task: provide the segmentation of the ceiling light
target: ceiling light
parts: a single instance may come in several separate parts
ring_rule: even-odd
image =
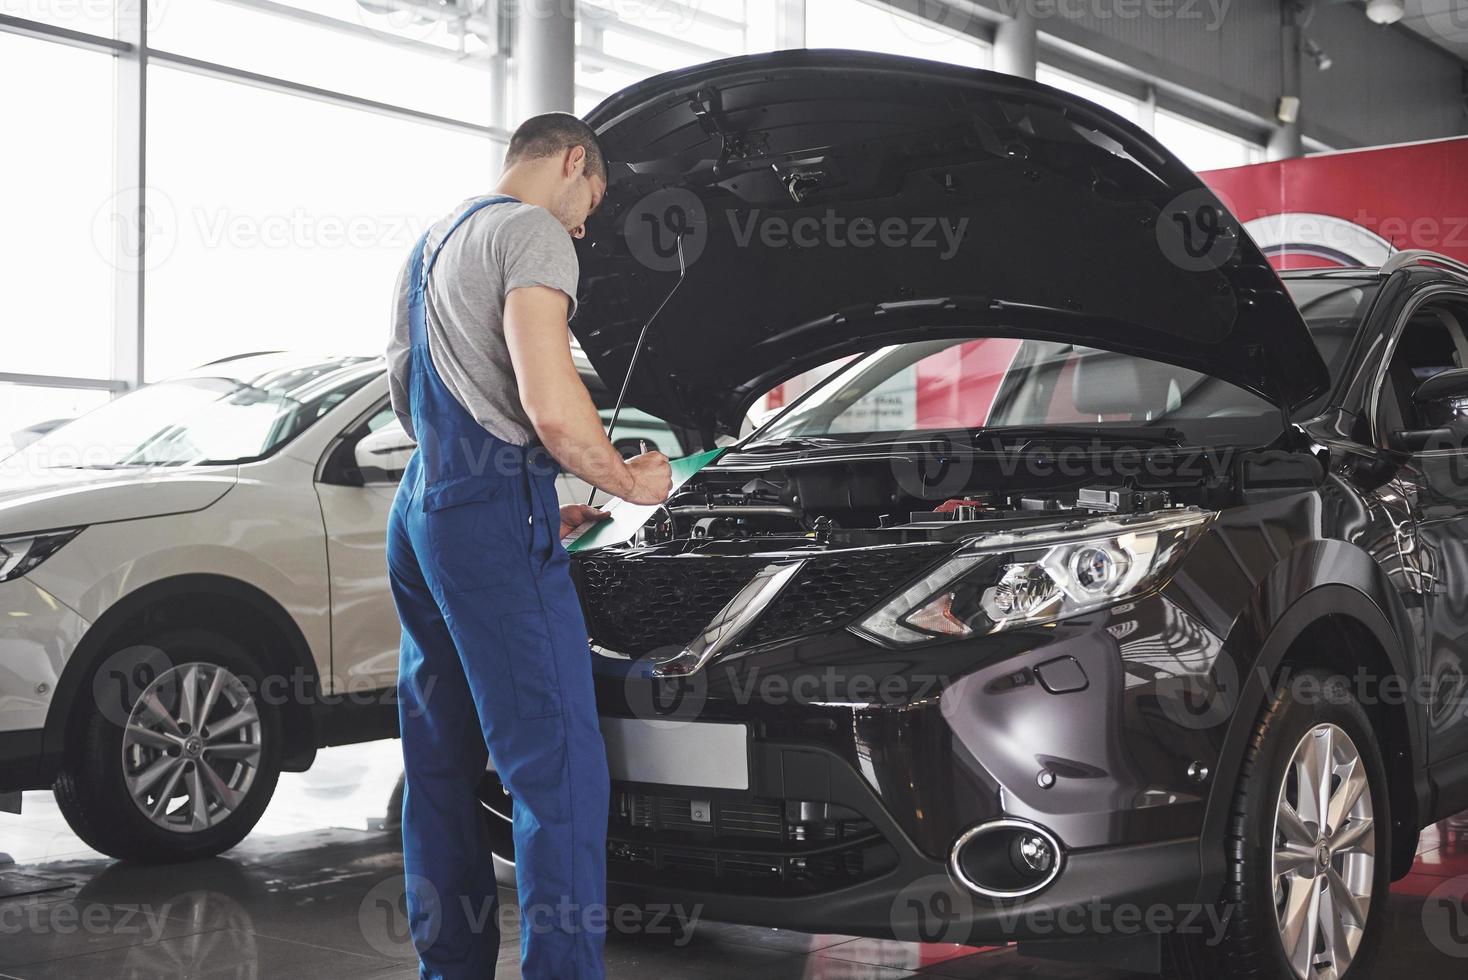
[[[1366,7],[1366,15],[1372,22],[1383,25],[1393,24],[1401,20],[1405,13],[1405,0],[1368,0]]]

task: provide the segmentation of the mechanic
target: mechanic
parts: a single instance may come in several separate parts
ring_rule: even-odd
[[[424,978],[493,977],[499,944],[496,880],[476,788],[490,759],[514,802],[514,836],[520,907],[522,975],[529,980],[579,980],[604,977],[605,853],[610,778],[594,700],[587,634],[560,538],[601,513],[580,504],[558,509],[555,482],[559,464],[597,488],[636,503],[660,503],[671,490],[667,457],[651,451],[625,462],[608,440],[595,407],[572,362],[568,326],[577,293],[578,263],[573,241],[606,191],[606,162],[592,130],[570,114],[548,114],[527,120],[513,135],[495,194],[465,202],[426,232],[400,273],[388,355],[393,408],[418,445],[397,492],[389,522],[387,555],[392,589],[402,626],[399,702],[404,767],[403,830],[408,915]]]

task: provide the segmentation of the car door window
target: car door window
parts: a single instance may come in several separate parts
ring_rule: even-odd
[[[1462,301],[1435,301],[1426,303],[1416,310],[1403,328],[1383,377],[1378,408],[1378,429],[1390,443],[1404,441],[1398,434],[1422,430],[1424,425],[1413,402],[1413,394],[1423,382],[1443,372],[1468,366],[1468,337],[1464,328],[1464,306]]]
[[[389,403],[385,400],[345,430],[329,452],[321,473],[321,482],[347,486],[391,486],[399,482],[415,448],[415,443],[406,433]]]

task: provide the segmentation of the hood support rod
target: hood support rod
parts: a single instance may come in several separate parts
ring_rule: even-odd
[[[680,231],[675,240],[679,265],[678,279],[642,327],[630,358],[628,367],[606,433],[608,440],[611,441],[640,355],[646,343],[651,327],[686,278],[686,265],[683,247],[683,235]],[[587,501],[588,505],[593,505],[597,489],[593,487]]]

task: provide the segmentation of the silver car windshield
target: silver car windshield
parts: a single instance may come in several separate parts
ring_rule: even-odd
[[[27,469],[97,469],[242,463],[270,456],[381,371],[381,360],[363,357],[313,360],[264,355],[233,360],[141,388],[55,429],[7,459],[6,466]]]

